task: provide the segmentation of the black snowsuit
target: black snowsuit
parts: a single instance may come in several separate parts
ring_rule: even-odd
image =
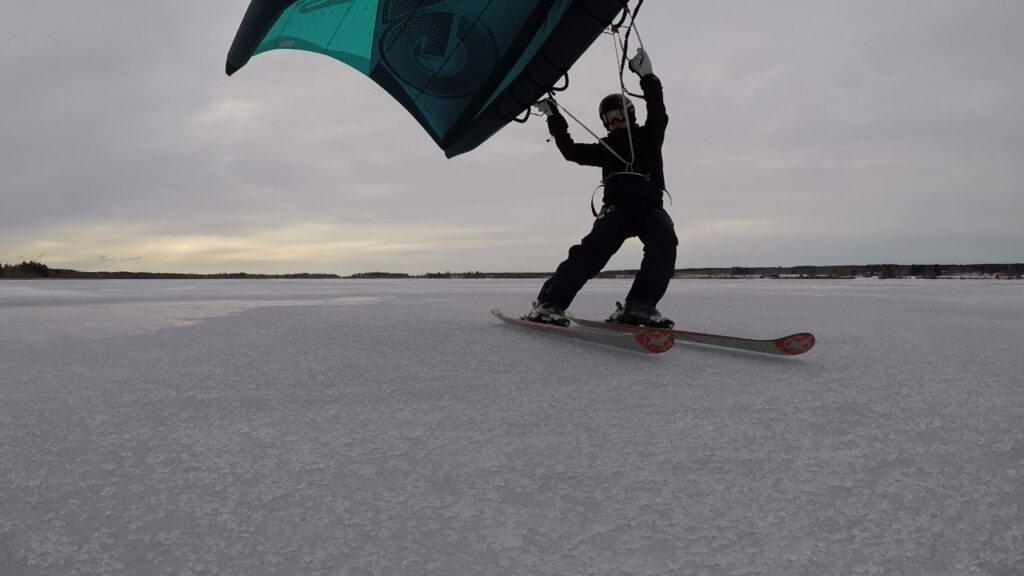
[[[664,140],[668,119],[660,80],[652,74],[640,78],[640,84],[646,101],[647,119],[643,126],[631,125],[634,153],[630,152],[629,135],[626,129],[615,130],[602,140],[626,161],[633,160],[632,171],[648,177],[623,174],[627,167],[600,143],[586,144],[575,143],[569,133],[567,120],[557,112],[548,118],[549,130],[564,158],[582,165],[601,167],[604,186],[603,206],[595,221],[591,232],[569,251],[568,258],[559,265],[554,275],[544,283],[538,296],[538,302],[566,309],[586,282],[596,276],[629,237],[637,236],[644,245],[644,254],[639,271],[626,298],[627,303],[654,307],[664,295],[673,276],[678,242],[670,216],[663,208],[662,196],[665,186],[661,148]]]

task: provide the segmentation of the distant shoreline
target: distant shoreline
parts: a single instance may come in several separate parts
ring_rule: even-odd
[[[940,279],[1021,279],[1024,272],[1024,263],[1007,264],[949,264],[915,265],[887,264],[823,266],[698,268],[675,269],[674,279],[754,279],[759,278],[800,279],[909,278]],[[417,278],[438,279],[532,279],[549,277],[554,272],[435,272],[418,275],[387,272],[365,272],[346,276],[330,273],[256,274],[242,272],[209,274],[108,271],[94,272],[52,268],[34,261],[14,265],[0,264],[0,279],[185,279],[189,280],[204,279],[409,279]],[[635,269],[602,271],[596,278],[632,278],[639,272]]]

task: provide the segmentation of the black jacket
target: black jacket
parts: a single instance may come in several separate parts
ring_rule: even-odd
[[[647,116],[645,125],[632,124],[631,129],[633,144],[633,172],[644,174],[646,178],[619,174],[627,170],[627,166],[600,143],[581,144],[574,142],[568,131],[568,123],[558,111],[548,118],[548,126],[559,150],[565,159],[582,165],[601,167],[604,185],[604,203],[611,205],[657,207],[662,206],[662,193],[665,189],[662,150],[668,120],[661,82],[655,75],[651,74],[640,78],[640,85],[646,102]],[[627,161],[631,159],[629,134],[625,128],[610,133],[601,140],[615,150],[617,154]]]

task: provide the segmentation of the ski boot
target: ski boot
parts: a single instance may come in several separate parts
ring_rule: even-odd
[[[640,326],[653,328],[670,329],[674,327],[675,323],[671,320],[662,316],[654,306],[641,304],[632,303],[627,301],[625,308],[621,303],[616,302],[616,309],[607,320],[607,322]]]
[[[570,321],[566,315],[564,309],[553,305],[538,302],[534,302],[532,308],[522,319],[534,322],[546,324],[552,324],[562,326],[569,326]]]

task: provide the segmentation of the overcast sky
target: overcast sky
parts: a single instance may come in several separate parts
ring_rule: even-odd
[[[354,70],[322,55],[280,50],[258,56],[232,78],[224,74],[225,57],[249,0],[167,1],[77,0],[73,2],[7,2],[0,12],[4,52],[0,64],[0,263],[39,260],[53,267],[98,270],[279,273],[314,272],[552,271],[591,226],[590,199],[600,172],[563,161],[540,119],[508,126],[475,151],[449,161],[410,115],[381,89]],[[638,29],[665,88],[670,121],[664,152],[671,213],[681,240],[677,267],[1008,262],[1024,261],[1024,33],[1024,2],[1017,0],[700,1],[650,0],[641,9]],[[603,36],[571,72],[571,87],[558,101],[597,130],[596,103],[618,87],[613,42]],[[640,264],[640,243],[631,239],[608,267],[633,269]],[[575,124],[570,129],[579,142],[592,138]]]

